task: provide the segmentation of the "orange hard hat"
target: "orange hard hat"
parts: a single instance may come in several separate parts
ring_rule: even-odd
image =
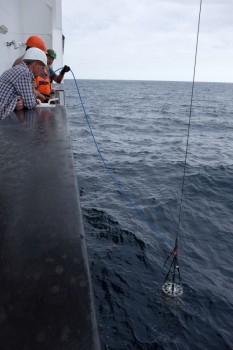
[[[46,47],[44,42],[40,37],[36,36],[30,36],[27,40],[25,44],[28,47],[38,48],[45,52],[47,55],[47,52]]]

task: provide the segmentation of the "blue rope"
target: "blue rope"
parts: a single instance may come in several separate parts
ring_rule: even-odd
[[[74,74],[72,70],[69,71],[72,73],[73,77],[76,87],[81,104],[84,114],[87,123],[91,134],[95,145],[101,160],[105,169],[112,179],[114,183],[120,192],[126,200],[134,209],[139,216],[149,227],[152,232],[153,232],[157,231],[157,234],[160,238],[162,240],[170,244],[172,240],[164,236],[156,230],[155,229],[154,225],[150,222],[148,220],[143,212],[134,202],[123,188],[108,166],[101,152],[97,142],[91,126],[88,114],[87,114],[79,88],[77,81]],[[61,69],[60,67],[58,70]]]
[[[63,69],[65,67],[61,67],[57,69],[53,72],[56,73],[58,71]],[[50,76],[51,76],[51,75],[50,74]]]

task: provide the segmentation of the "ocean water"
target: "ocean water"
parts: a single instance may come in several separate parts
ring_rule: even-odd
[[[73,80],[65,80],[66,99],[78,182],[98,321],[103,348],[111,350],[200,349],[220,350],[233,348],[233,84],[195,83],[183,202],[180,225],[179,264],[184,292],[181,298],[173,299],[162,294],[161,287],[165,277],[163,266],[165,259],[174,247],[177,230],[191,94],[191,82],[101,81],[82,80],[78,82],[84,105],[95,137],[106,164],[135,205],[146,216],[144,220],[122,194],[102,164],[87,124]]]

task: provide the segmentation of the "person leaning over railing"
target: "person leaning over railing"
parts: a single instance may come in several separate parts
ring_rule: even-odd
[[[37,48],[29,48],[25,53],[23,57],[23,63],[17,65],[9,69],[3,73],[0,77],[0,119],[3,119],[16,109],[17,110],[21,110],[25,108],[30,109],[34,108],[38,102],[40,103],[32,89],[32,83],[34,79],[39,75],[44,68],[47,63],[47,59],[45,53],[41,50]]]
[[[25,43],[26,48],[25,49],[25,54],[29,48],[37,48],[43,51],[44,51],[45,54],[47,54],[47,51],[45,43],[42,38],[38,37],[40,36],[32,35],[34,36],[30,36]],[[40,92],[35,89],[35,85],[33,82],[33,87],[35,95],[36,93],[37,98],[44,102],[46,101],[46,97],[43,96]],[[23,55],[18,58],[17,58],[13,64],[13,67],[23,62],[23,59],[24,55]]]

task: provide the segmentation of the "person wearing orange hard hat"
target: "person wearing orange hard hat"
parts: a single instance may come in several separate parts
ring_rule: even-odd
[[[46,46],[44,42],[40,37],[36,36],[30,36],[26,42],[26,44],[25,42],[26,47],[33,47],[38,48],[45,52],[46,55],[47,53],[47,51]]]
[[[46,46],[44,42],[40,37],[36,36],[30,36],[25,43],[26,47],[26,51],[30,48],[37,48],[41,50],[46,54],[47,54]],[[13,67],[23,62],[23,56],[21,56],[14,62]]]
[[[24,55],[19,57],[14,63],[12,67],[14,67],[22,63],[23,63],[24,56],[26,55],[28,49],[32,48],[36,48],[41,50],[42,51],[46,54],[47,54],[47,51],[46,46],[44,42],[39,36],[33,35],[34,36],[30,36],[25,43],[26,47],[26,49]],[[39,99],[44,102],[46,99],[40,92],[35,89],[35,85],[33,82],[32,86],[33,90],[37,97]]]

